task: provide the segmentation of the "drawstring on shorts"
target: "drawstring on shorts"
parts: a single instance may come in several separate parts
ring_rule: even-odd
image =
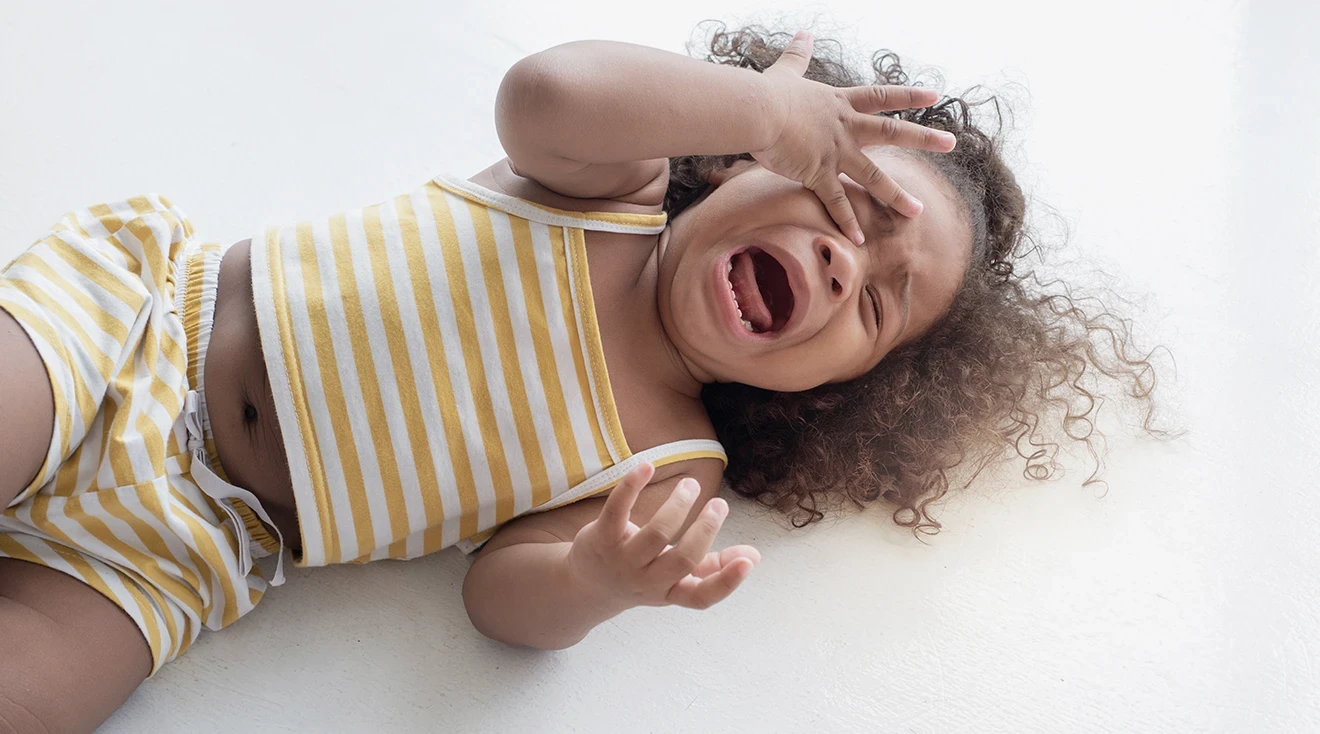
[[[191,475],[203,493],[217,501],[232,523],[238,539],[240,575],[246,576],[254,566],[253,555],[254,546],[258,557],[270,555],[253,540],[241,516],[228,500],[238,500],[250,507],[268,527],[274,530],[279,545],[275,572],[269,583],[273,586],[281,586],[285,581],[283,570],[284,542],[281,534],[255,495],[247,490],[231,485],[223,480],[211,470],[205,446],[203,419],[204,408],[201,397],[196,390],[189,390],[185,397],[185,423],[188,437],[187,448],[192,455]]]

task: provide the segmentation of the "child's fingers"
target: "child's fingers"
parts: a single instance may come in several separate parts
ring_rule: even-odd
[[[747,558],[755,564],[760,562],[762,556],[752,545],[734,545],[717,552],[715,551],[708,552],[705,556],[690,573],[698,579],[704,578],[720,570],[739,558]]]
[[[852,107],[859,112],[874,113],[928,107],[938,102],[939,94],[935,90],[926,88],[900,85],[865,85],[846,88],[844,92]]]
[[[666,600],[672,604],[695,609],[707,609],[732,594],[750,573],[754,565],[750,559],[739,557],[719,571],[703,579],[690,575],[681,580],[671,588]]]
[[[709,501],[704,509],[675,546],[665,551],[651,565],[650,572],[654,573],[658,578],[670,581],[684,577],[693,572],[706,556],[728,513],[728,505],[723,499],[714,498]]]
[[[799,31],[786,47],[779,58],[766,72],[777,69],[784,69],[799,77],[804,75],[814,51],[814,40],[810,34],[804,31]]]
[[[696,480],[689,477],[679,481],[663,504],[650,520],[625,542],[623,552],[639,567],[649,564],[661,553],[678,532],[700,491],[700,487]]]
[[[722,561],[721,552],[712,551],[705,554],[704,558],[693,568],[690,574],[698,579],[702,579],[720,570],[726,564]]]
[[[746,558],[755,565],[761,561],[761,555],[757,549],[749,545],[736,545],[725,548],[720,551],[708,553],[706,558],[691,573],[698,578],[704,578],[720,570],[739,558]]]
[[[850,119],[861,145],[885,144],[904,148],[925,150],[933,152],[949,152],[956,146],[956,137],[949,132],[935,129],[893,117],[880,115],[858,115]]]
[[[879,200],[887,204],[905,216],[916,217],[924,208],[921,202],[909,194],[891,177],[878,168],[873,160],[859,150],[843,161],[844,173],[866,189]]]
[[[644,462],[624,476],[622,480],[609,493],[598,517],[597,521],[613,540],[622,538],[626,532],[634,503],[641,491],[649,482],[654,473],[654,467],[648,462]]]
[[[810,187],[825,206],[832,219],[838,224],[841,230],[856,244],[860,246],[864,244],[864,236],[843,186],[836,176],[825,176],[823,181],[814,187]]]

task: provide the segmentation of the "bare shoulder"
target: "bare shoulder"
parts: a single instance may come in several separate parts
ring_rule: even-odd
[[[571,542],[582,527],[598,517],[612,489],[546,512],[523,515],[504,525],[482,548],[482,554],[488,554],[502,547],[522,543]],[[724,466],[722,460],[711,458],[694,458],[657,467],[650,483],[638,495],[630,516],[632,522],[640,526],[649,521],[664,503],[680,480],[688,476],[698,481],[701,491],[677,535],[681,535],[698,516],[705,503],[718,495],[721,490]]]
[[[656,467],[656,472],[647,488],[639,497],[637,511],[634,515],[634,521],[647,521],[665,500],[673,486],[682,478],[689,477],[697,480],[701,488],[699,506],[719,494],[722,484],[725,465],[719,458],[702,457],[683,460]],[[608,491],[598,495],[602,497],[608,496]],[[659,491],[647,492],[659,486]]]
[[[661,213],[669,178],[669,169],[666,160],[663,166],[656,165],[653,177],[640,188],[613,198],[579,198],[565,195],[528,176],[523,175],[514,168],[507,156],[467,180],[497,192],[568,211],[580,211],[655,214]]]

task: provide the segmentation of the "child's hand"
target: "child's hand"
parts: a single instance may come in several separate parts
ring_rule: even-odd
[[[695,480],[687,477],[677,484],[667,500],[646,525],[640,528],[629,520],[633,504],[655,471],[647,462],[630,472],[609,494],[598,518],[580,529],[568,553],[569,568],[591,597],[603,606],[618,609],[644,605],[652,606],[675,605],[705,610],[730,595],[748,575],[761,555],[751,546],[739,545],[716,552],[708,551],[728,512],[727,502],[714,497],[675,545],[668,544],[682,525],[701,488]]]
[[[762,74],[772,92],[771,108],[777,111],[779,134],[767,149],[750,152],[754,159],[770,171],[799,182],[816,193],[840,228],[860,246],[864,238],[838,176],[841,171],[905,216],[918,216],[923,206],[880,169],[862,151],[862,147],[883,144],[941,152],[952,151],[956,139],[949,133],[873,113],[931,106],[939,97],[934,90],[895,85],[879,86],[835,87],[803,78],[813,51],[813,39],[805,31],[796,36],[779,59]]]

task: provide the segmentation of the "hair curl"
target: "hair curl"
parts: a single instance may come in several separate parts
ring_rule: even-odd
[[[705,385],[702,397],[719,437],[730,454],[726,477],[736,492],[785,513],[798,528],[822,519],[826,511],[880,501],[893,508],[893,522],[921,534],[937,533],[941,525],[931,514],[932,504],[947,494],[952,470],[966,464],[975,468],[965,487],[993,460],[1025,460],[1024,476],[1041,481],[1056,475],[1059,445],[1043,434],[1044,423],[1054,416],[1068,439],[1084,443],[1097,466],[1083,486],[1095,483],[1103,465],[1092,441],[1102,436],[1093,422],[1103,398],[1086,385],[1098,372],[1118,383],[1126,395],[1146,406],[1142,429],[1163,438],[1170,434],[1153,426],[1155,374],[1150,351],[1142,355],[1133,348],[1131,326],[1096,299],[1074,297],[1074,290],[1060,280],[1042,281],[1023,258],[1038,249],[1026,225],[1026,198],[1002,156],[1003,111],[996,96],[972,100],[976,86],[959,97],[943,97],[935,106],[886,114],[956,135],[956,149],[946,155],[907,150],[932,165],[960,195],[973,235],[972,255],[963,283],[948,312],[922,336],[892,351],[870,373],[844,384],[827,384],[802,392],[775,392],[732,382]],[[794,34],[750,26],[729,32],[720,27],[711,40],[707,61],[764,71],[776,61]],[[874,80],[862,80],[846,63],[821,52],[828,43],[819,41],[804,77],[837,87],[910,84],[897,54],[880,50],[871,59]],[[665,209],[673,218],[706,192],[708,172],[751,158],[750,154],[673,157]],[[989,133],[978,126],[971,113],[981,106],[994,112],[995,126]]]

